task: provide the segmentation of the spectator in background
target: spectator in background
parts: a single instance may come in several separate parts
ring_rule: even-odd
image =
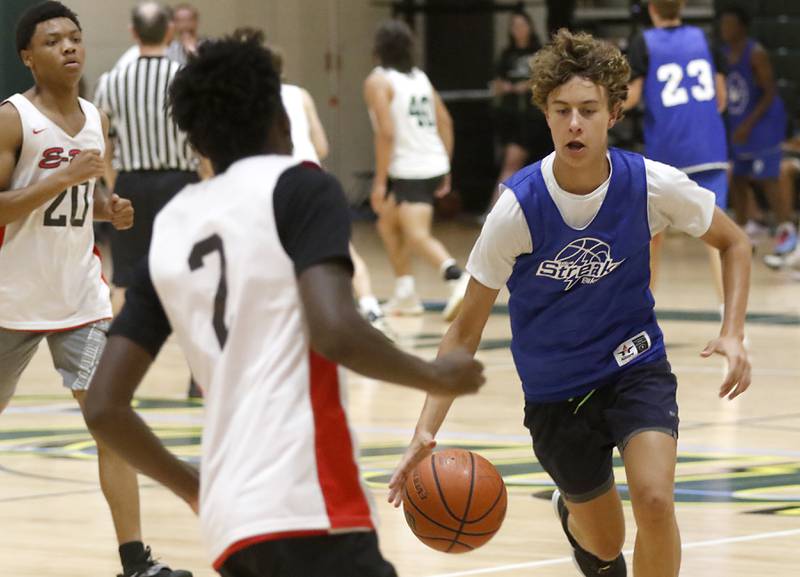
[[[531,18],[525,11],[517,10],[512,13],[509,21],[508,44],[499,57],[492,88],[496,98],[496,123],[499,142],[503,148],[503,158],[498,183],[503,182],[527,163],[541,159],[553,150],[551,137],[543,114],[531,101],[529,90],[530,67],[529,62],[531,57],[541,46]],[[499,194],[499,188],[495,187],[489,207],[493,206]]]
[[[756,181],[763,187],[778,223],[774,252],[777,257],[787,256],[797,245],[797,232],[791,216],[791,205],[781,201],[779,182],[781,155],[781,144],[785,136],[787,120],[783,103],[778,93],[769,56],[765,49],[753,39],[748,37],[750,17],[746,10],[738,5],[729,5],[720,10],[720,30],[728,63],[727,83],[729,98],[727,119],[733,159],[732,202],[739,224],[746,225],[746,203],[750,181]]]
[[[121,307],[124,289],[129,285],[133,268],[148,252],[153,221],[159,210],[184,186],[197,180],[195,162],[184,134],[177,129],[165,105],[167,90],[180,66],[165,56],[172,32],[170,8],[159,2],[149,1],[137,5],[132,12],[132,26],[141,56],[129,64],[112,70],[101,78],[95,96],[95,104],[109,116],[113,130],[119,174],[111,164],[107,167],[106,178],[109,188],[121,197],[130,199],[137,212],[137,223],[129,231],[114,231],[111,237],[114,285],[122,290],[114,292],[115,311]],[[119,94],[127,94],[128,98],[120,98]]]
[[[174,39],[168,47],[166,56],[182,65],[186,64],[189,55],[196,53],[198,45],[201,40],[198,35],[199,21],[199,12],[196,7],[188,3],[180,3],[173,8]]]
[[[174,9],[164,6],[169,13],[171,29],[170,36],[174,38],[167,48],[166,57],[182,65],[186,64],[189,55],[195,53],[199,42],[203,40],[198,37],[199,13],[195,6],[187,3],[180,3]],[[113,68],[122,68],[135,61],[140,55],[139,45],[137,43],[132,46],[118,59]],[[132,26],[130,31],[135,34]]]

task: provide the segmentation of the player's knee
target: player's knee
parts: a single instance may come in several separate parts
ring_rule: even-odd
[[[412,229],[414,230],[406,230],[406,239],[412,247],[419,248],[423,246],[428,242],[431,237],[428,231],[424,230]]]
[[[674,506],[673,495],[670,490],[653,486],[648,486],[633,492],[632,497],[634,508],[635,517],[639,526],[646,525],[658,525],[668,522],[672,522],[674,515]]]

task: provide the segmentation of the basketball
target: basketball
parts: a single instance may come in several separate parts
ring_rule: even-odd
[[[417,538],[431,548],[448,553],[464,553],[479,548],[490,540],[500,528],[505,516],[507,505],[507,492],[502,478],[492,464],[481,456],[466,450],[452,449],[435,453],[418,464],[406,481],[403,491],[403,505],[406,521]]]

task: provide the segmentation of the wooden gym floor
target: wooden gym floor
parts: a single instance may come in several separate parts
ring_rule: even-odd
[[[718,329],[718,311],[701,244],[682,236],[670,236],[665,244],[664,267],[656,298],[672,364],[680,383],[681,430],[676,490],[677,512],[684,542],[683,576],[704,577],[797,576],[797,552],[800,547],[800,283],[755,261],[748,330],[755,378],[751,390],[734,402],[720,401],[715,395],[723,373],[722,359],[701,360],[698,353]],[[474,575],[552,577],[577,575],[548,499],[553,484],[536,464],[522,420],[522,396],[508,349],[509,330],[503,295],[487,327],[479,357],[487,365],[488,383],[479,395],[457,401],[439,437],[440,446],[459,446],[478,451],[498,466],[509,488],[509,507],[504,527],[486,547],[466,555],[447,555],[427,549],[406,528],[402,513],[387,506],[385,483],[411,435],[423,398],[421,394],[356,376],[350,378],[350,417],[361,441],[363,474],[372,488],[382,521],[380,532],[382,550],[404,577],[457,577]],[[0,574],[4,577],[75,577],[115,575],[119,569],[112,523],[98,484],[94,446],[77,409],[52,368],[46,347],[41,348],[23,377],[12,405],[0,418]],[[188,372],[176,343],[169,341],[140,391],[139,410],[176,452],[190,459],[199,456],[202,405],[184,401]],[[184,504],[148,479],[141,478],[145,541],[170,565],[193,570],[196,577],[214,576],[200,543],[196,519]],[[430,309],[421,319],[391,319],[402,346],[431,358],[446,327],[435,310],[447,292],[432,270],[418,263],[418,286]],[[372,226],[358,223],[353,238],[370,267],[377,295],[388,298],[394,282]],[[463,263],[479,229],[448,222],[437,227],[437,234]],[[632,547],[634,534],[630,506],[625,506],[629,529],[626,549]],[[624,469],[616,468],[617,482],[624,486]]]

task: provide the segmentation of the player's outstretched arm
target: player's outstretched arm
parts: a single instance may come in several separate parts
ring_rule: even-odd
[[[382,333],[371,326],[357,311],[352,296],[352,281],[349,269],[342,262],[326,261],[305,269],[298,278],[300,293],[310,332],[312,348],[326,358],[365,376],[434,393],[456,396],[476,392],[484,382],[483,366],[464,350],[455,350],[430,363],[400,350]]]
[[[745,319],[750,280],[751,258],[751,246],[747,237],[741,229],[717,207],[708,231],[701,237],[703,241],[719,250],[722,266],[724,301],[724,317],[719,337],[709,342],[701,354],[704,358],[716,353],[727,357],[729,368],[718,395],[732,399],[744,392],[749,387],[751,380],[751,367],[746,350],[743,345]]]
[[[499,290],[487,287],[471,277],[463,303],[458,316],[453,322],[444,336],[439,348],[438,357],[442,358],[455,350],[466,350],[470,355],[474,355],[479,345],[482,333],[498,294]],[[436,444],[434,437],[438,432],[454,400],[454,396],[430,394],[426,397],[425,403],[418,421],[412,441],[394,472],[389,484],[388,501],[398,507],[402,501],[402,488],[407,477],[417,464],[430,453]]]
[[[17,156],[23,141],[22,129],[19,114],[14,105],[6,104],[0,107],[0,227],[19,220],[69,187],[103,175],[103,161],[98,150],[86,150],[77,155],[65,169],[57,170],[51,175],[25,188],[10,191],[11,180],[17,161]]]

